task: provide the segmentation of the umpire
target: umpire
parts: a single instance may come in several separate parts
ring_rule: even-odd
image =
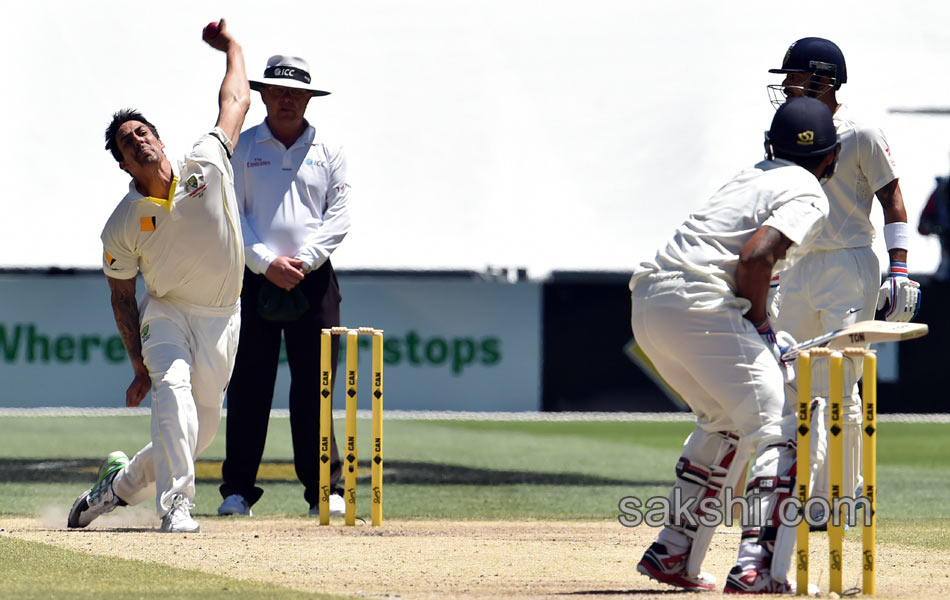
[[[341,148],[324,145],[304,116],[310,98],[330,93],[313,88],[307,62],[300,58],[279,55],[270,57],[261,80],[250,80],[251,89],[259,91],[268,115],[264,122],[243,132],[232,160],[247,263],[241,300],[242,325],[234,372],[229,385],[225,456],[219,515],[251,515],[251,508],[264,492],[255,485],[266,437],[283,333],[291,376],[289,403],[295,469],[313,516],[317,516],[320,484],[318,458],[320,329],[340,325],[340,296],[337,279],[329,259],[350,229],[345,158]],[[332,431],[330,515],[344,515],[345,506],[338,483],[343,470]],[[336,336],[332,345],[334,381],[339,347]]]

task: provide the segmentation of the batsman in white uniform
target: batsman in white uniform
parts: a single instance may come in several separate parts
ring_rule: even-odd
[[[130,461],[122,451],[112,452],[100,468],[98,482],[75,501],[68,518],[68,527],[84,527],[97,517],[121,505],[138,503],[154,495],[162,532],[197,532],[200,528],[190,515],[195,493],[195,458],[211,443],[218,428],[223,400],[236,353],[240,322],[239,300],[244,266],[243,241],[229,160],[249,106],[249,89],[241,49],[222,21],[204,28],[203,37],[208,44],[227,55],[227,67],[219,95],[219,115],[214,129],[200,138],[182,161],[168,160],[156,128],[139,113],[128,109],[117,112],[106,132],[106,147],[132,178],[128,192],[111,215],[103,231],[104,269],[112,294],[112,304],[116,322],[131,359],[134,377],[125,397],[127,406],[138,406],[151,388],[151,441]],[[141,271],[147,291],[140,305],[136,301],[136,276]]]
[[[815,243],[815,251],[778,277],[776,292],[770,306],[770,316],[777,329],[789,332],[797,340],[811,339],[823,333],[875,317],[875,309],[886,309],[885,318],[889,321],[910,321],[916,313],[921,299],[918,284],[908,278],[907,255],[909,232],[896,166],[883,131],[861,123],[836,98],[836,92],[847,79],[845,60],[838,46],[824,38],[808,37],[794,42],[786,52],[782,66],[769,72],[785,74],[783,84],[768,86],[772,101],[778,108],[788,97],[815,97],[831,109],[841,145],[837,171],[823,186],[831,209]],[[844,373],[843,432],[845,489],[857,493],[861,489],[860,461],[862,407],[857,385],[862,373],[861,363],[847,361]],[[816,497],[829,497],[829,471],[827,461],[827,405],[829,374],[827,361],[817,361],[811,379],[815,398],[812,449],[814,463],[812,493]],[[875,234],[870,215],[875,194],[883,207],[885,243],[890,257],[890,269],[882,286],[878,259],[871,247]]]
[[[804,98],[788,103],[775,114],[766,142],[767,159],[738,174],[684,222],[652,261],[641,263],[631,278],[633,334],[660,374],[683,397],[697,416],[697,427],[685,442],[683,453],[675,468],[676,482],[670,496],[671,504],[693,501],[688,517],[670,518],[637,566],[638,571],[659,581],[691,590],[713,590],[717,579],[698,570],[714,529],[696,525],[703,511],[696,503],[707,498],[723,499],[726,489],[733,489],[750,456],[754,456],[749,478],[750,500],[767,517],[791,491],[794,474],[794,421],[783,417],[785,376],[778,346],[793,343],[784,333],[774,334],[767,317],[767,300],[771,275],[779,262],[793,263],[809,250],[829,210],[818,179],[833,172],[838,145],[829,109],[816,100]],[[776,528],[747,530],[737,566],[729,575],[725,591],[769,593],[788,591],[789,583],[770,578],[770,558]]]

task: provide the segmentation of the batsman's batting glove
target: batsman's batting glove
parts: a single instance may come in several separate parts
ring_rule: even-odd
[[[889,321],[906,322],[911,321],[916,315],[919,310],[921,298],[921,293],[918,282],[909,279],[906,263],[892,262],[888,274],[879,291],[877,309],[882,310],[886,305],[885,320]]]
[[[793,362],[783,362],[781,356],[791,347],[797,343],[792,335],[784,331],[774,332],[768,320],[755,325],[757,331],[779,364],[784,367],[785,374],[788,381],[794,380]]]

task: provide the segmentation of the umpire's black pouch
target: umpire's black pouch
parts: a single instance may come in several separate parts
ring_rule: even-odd
[[[310,304],[299,284],[291,290],[287,291],[265,280],[258,293],[256,311],[263,319],[271,321],[296,321],[310,308]]]

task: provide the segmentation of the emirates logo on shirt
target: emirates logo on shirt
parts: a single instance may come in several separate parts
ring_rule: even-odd
[[[254,160],[246,163],[248,168],[252,168],[271,165],[270,161],[259,159],[261,158],[255,158]]]

